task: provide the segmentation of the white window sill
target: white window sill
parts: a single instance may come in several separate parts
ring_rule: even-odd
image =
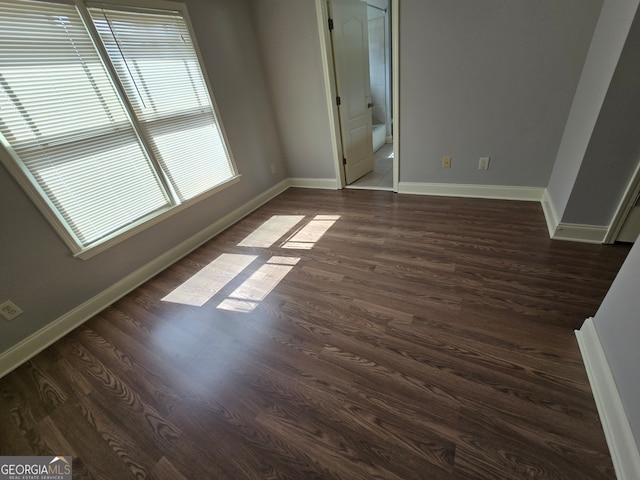
[[[241,175],[237,175],[207,191],[179,205],[166,208],[142,219],[135,223],[126,227],[126,229],[117,232],[75,252],[74,257],[84,260],[90,259],[96,255],[103,252],[127,239],[131,238],[135,235],[200,202],[236,183],[239,182]]]

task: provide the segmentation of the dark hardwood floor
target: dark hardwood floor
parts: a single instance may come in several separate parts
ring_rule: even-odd
[[[0,380],[0,454],[5,455],[73,455],[74,478],[113,479],[443,479],[615,479],[615,475],[574,334],[586,318],[594,314],[627,253],[626,246],[599,246],[550,240],[539,203],[413,196],[361,190],[325,191],[290,189]],[[238,246],[267,220],[273,228],[262,231],[261,242],[283,236],[271,246]],[[277,231],[277,221],[292,215],[305,216],[289,233]],[[201,302],[202,307],[176,303],[176,297]],[[202,270],[198,283],[189,279]],[[234,267],[246,259],[248,267]],[[173,302],[161,300],[172,293]],[[227,263],[210,263],[223,257]]]

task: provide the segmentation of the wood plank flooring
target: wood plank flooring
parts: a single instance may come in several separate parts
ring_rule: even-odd
[[[0,455],[73,455],[74,479],[435,479],[615,479],[615,475],[574,334],[586,318],[594,314],[629,250],[626,246],[599,246],[549,240],[539,203],[412,196],[361,190],[329,191],[290,189],[0,380]],[[189,294],[207,299],[201,307],[169,302],[163,298],[224,254],[256,257],[227,284],[213,288],[216,271],[191,284]],[[304,215],[304,219],[271,246],[237,246],[240,242],[274,216]],[[277,230],[264,233],[264,238],[279,236]]]

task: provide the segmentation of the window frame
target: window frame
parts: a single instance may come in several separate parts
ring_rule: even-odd
[[[0,134],[0,160],[70,250],[75,258],[86,260],[132,237],[137,234],[239,182],[241,176],[238,171],[204,63],[187,8],[186,4],[170,0],[72,0],[43,0],[47,4],[74,5],[86,28],[93,44],[110,79],[139,140],[147,152],[152,152],[151,146],[145,136],[140,134],[141,127],[126,96],[124,87],[116,73],[87,8],[99,6],[124,9],[128,7],[136,10],[165,11],[177,12],[185,21],[206,87],[219,131],[225,146],[232,172],[231,177],[194,197],[180,202],[172,188],[166,174],[152,154],[150,160],[169,200],[168,205],[139,219],[88,245],[83,245],[54,205],[8,142]]]

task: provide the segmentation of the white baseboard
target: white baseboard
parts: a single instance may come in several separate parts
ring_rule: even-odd
[[[529,187],[482,185],[458,184],[436,183],[400,182],[398,186],[398,193],[406,194],[446,196],[480,198],[531,201],[541,201],[545,192],[545,188]]]
[[[553,240],[564,240],[585,243],[602,244],[608,231],[608,227],[602,226],[586,225],[566,223],[561,222],[557,226],[554,233],[550,236]]]
[[[547,225],[550,239],[551,237],[552,239],[560,222],[553,200],[550,195],[547,189],[545,189],[541,203],[543,211]]]
[[[550,237],[551,239],[597,244],[603,244],[610,227],[593,225],[566,223],[561,222],[552,199],[546,188],[541,202]]]
[[[576,331],[576,335],[601,421],[618,480],[640,480],[640,453],[630,425],[618,390],[592,318],[588,318],[584,323],[581,329]]]
[[[102,311],[107,307],[142,284],[255,210],[290,187],[292,182],[286,179],[258,196],[152,261],[129,275],[107,289],[55,320],[6,351],[0,354],[0,378],[31,358],[68,333]]]
[[[433,183],[400,182],[398,193],[409,194],[464,197],[530,201],[539,201],[542,206],[550,238],[557,240],[562,240],[586,243],[599,244],[603,243],[608,231],[608,227],[565,223],[560,222],[552,200],[546,188],[456,184]]]
[[[323,189],[328,189],[335,190],[339,189],[338,181],[334,178],[326,178],[322,179],[308,178],[288,178],[289,186],[294,187],[302,188]]]

